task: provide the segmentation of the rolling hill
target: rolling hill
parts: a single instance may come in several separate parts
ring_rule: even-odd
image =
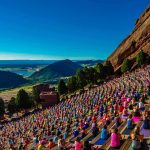
[[[5,71],[0,71],[0,90],[5,89],[18,87],[18,86],[28,83],[28,80],[25,79],[21,76],[11,72]]]
[[[133,62],[135,62],[135,58],[138,53],[142,50],[149,55],[150,55],[150,5],[144,12],[137,20],[135,26],[135,27],[132,33],[124,40],[122,42],[110,56],[109,58],[108,56],[108,60],[110,60],[113,65],[116,71],[117,70],[121,67],[124,59],[127,58],[131,60],[133,60]]]
[[[77,64],[78,63],[73,62],[70,60],[66,59],[66,60],[59,61],[49,65],[46,67],[42,69],[41,70],[34,73],[29,77],[34,81],[48,81],[60,78],[61,77],[66,77],[71,76],[75,74],[77,69],[81,69],[83,67]]]

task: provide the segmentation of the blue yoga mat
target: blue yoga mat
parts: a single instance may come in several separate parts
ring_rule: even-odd
[[[123,133],[123,134],[128,135],[130,135],[131,131],[133,130],[135,126],[135,123],[133,126],[133,129],[130,129],[126,128]]]
[[[126,128],[123,133],[123,134],[127,135],[131,135],[130,134],[132,130],[133,129],[128,129]]]
[[[94,144],[97,145],[103,145],[106,141],[107,140],[100,139]]]

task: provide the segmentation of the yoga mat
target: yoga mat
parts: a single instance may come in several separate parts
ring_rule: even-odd
[[[145,136],[144,137],[150,136],[150,129],[145,129],[142,127],[140,131],[141,134]]]
[[[123,133],[123,134],[127,135],[131,135],[130,134],[132,130],[133,129],[128,129],[126,128]]]
[[[136,124],[134,124],[132,129],[130,129],[126,128],[123,132],[123,134],[128,135],[130,135],[131,131],[134,129],[135,125]]]
[[[128,110],[130,114],[133,110],[128,109]]]
[[[122,141],[121,139],[120,143],[121,141],[121,146],[120,144],[119,148],[114,148],[110,147],[109,150],[120,150],[120,148],[124,142],[124,140]]]
[[[97,145],[103,145],[106,141],[107,140],[100,139],[94,144]]]
[[[133,150],[132,146],[131,144],[128,150]]]
[[[121,119],[127,119],[128,118],[128,114],[127,116],[121,115]]]
[[[114,148],[110,147],[109,150],[119,150],[121,148]]]

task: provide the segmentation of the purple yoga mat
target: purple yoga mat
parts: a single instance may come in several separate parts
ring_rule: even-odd
[[[128,118],[128,114],[127,116],[121,115],[121,119],[127,119]]]
[[[144,129],[142,124],[140,131],[141,134],[145,136],[144,137],[150,136],[150,129]]]

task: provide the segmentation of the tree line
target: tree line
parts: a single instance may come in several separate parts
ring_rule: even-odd
[[[86,86],[89,85],[89,86],[94,84],[98,84],[102,82],[109,76],[114,74],[114,69],[110,61],[106,61],[104,65],[100,63],[93,67],[86,67],[83,69],[81,69],[77,70],[76,74],[68,79],[66,84],[62,78],[59,82],[58,85],[58,93],[61,95],[69,93],[72,93],[76,91],[77,90],[82,89]]]

